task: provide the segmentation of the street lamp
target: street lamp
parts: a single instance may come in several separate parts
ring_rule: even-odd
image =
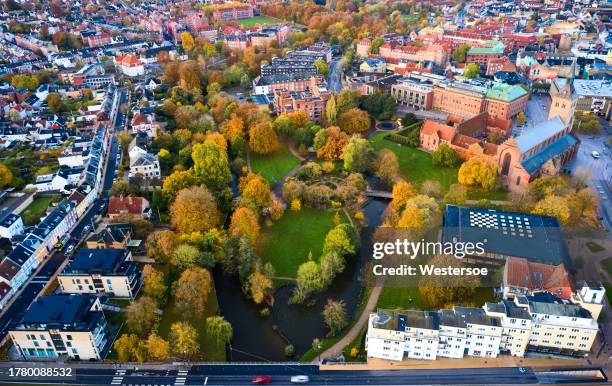
[[[320,353],[321,345],[320,341],[318,341],[317,344],[318,359],[319,365],[321,362]]]

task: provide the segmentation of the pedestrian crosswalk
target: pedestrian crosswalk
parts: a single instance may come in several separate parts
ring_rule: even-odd
[[[187,370],[180,370],[177,375],[176,379],[175,380],[175,386],[183,386],[185,385],[188,372]]]
[[[114,377],[112,379],[111,384],[114,385],[121,385],[124,377],[126,373],[126,370],[122,369],[124,370],[119,369],[121,370],[116,370]]]

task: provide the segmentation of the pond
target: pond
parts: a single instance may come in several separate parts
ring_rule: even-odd
[[[363,267],[371,258],[371,234],[380,223],[382,214],[389,202],[381,200],[370,200],[363,209],[368,225],[362,232],[362,247],[357,255],[347,258],[347,267],[344,272],[336,277],[333,284],[326,292],[310,298],[305,305],[290,305],[289,302],[294,286],[285,286],[278,289],[275,294],[275,303],[271,315],[267,317],[260,316],[259,312],[262,307],[245,298],[241,290],[239,280],[235,277],[225,275],[219,271],[215,271],[215,282],[220,309],[223,316],[232,324],[234,332],[228,360],[235,362],[282,361],[288,360],[284,355],[284,349],[288,342],[295,346],[296,358],[298,358],[310,348],[313,339],[324,337],[326,330],[321,313],[327,299],[341,300],[345,302],[348,315],[353,315],[358,305],[363,285],[360,279]]]
[[[376,125],[379,130],[383,130],[387,131],[394,130],[398,127],[397,123],[390,121],[382,121],[384,122],[380,122]]]

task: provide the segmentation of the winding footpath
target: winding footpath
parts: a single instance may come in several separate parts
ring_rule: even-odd
[[[362,311],[358,319],[348,332],[337,342],[329,348],[320,354],[320,358],[337,357],[343,353],[344,348],[350,344],[359,334],[362,329],[368,321],[370,315],[375,309],[383,287],[379,285],[373,287],[366,305]],[[318,363],[318,358],[315,358],[311,363]]]

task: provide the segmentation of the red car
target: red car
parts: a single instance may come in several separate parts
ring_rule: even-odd
[[[256,376],[252,378],[252,384],[260,385],[267,384],[271,383],[271,377],[267,376]]]

